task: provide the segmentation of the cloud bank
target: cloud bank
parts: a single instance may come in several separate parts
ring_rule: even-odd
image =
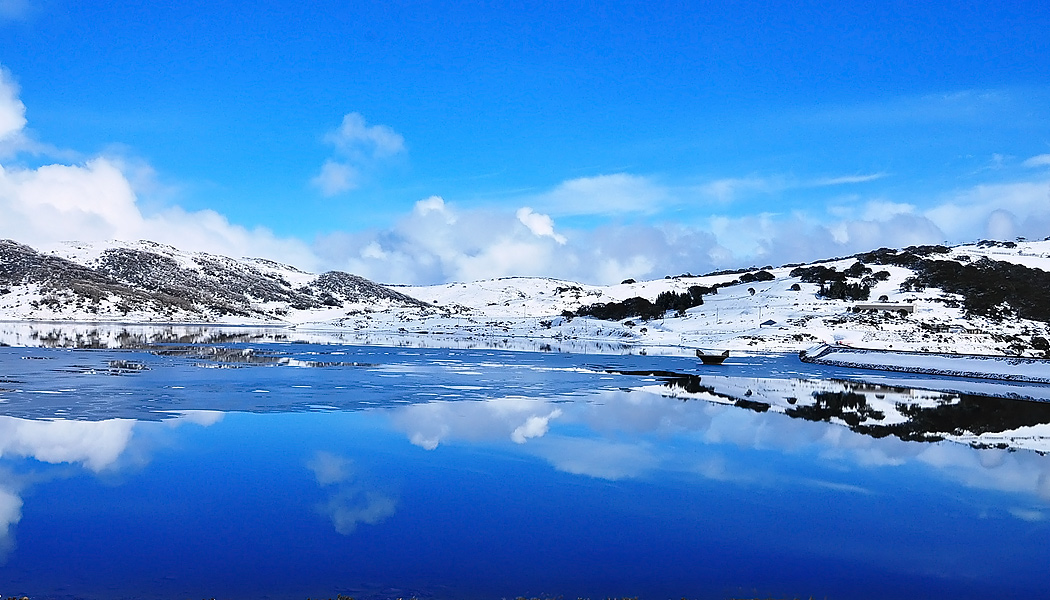
[[[266,228],[258,227],[251,229],[231,223],[226,217],[212,210],[190,212],[176,206],[149,213],[143,211],[135,181],[136,169],[120,158],[97,156],[78,164],[52,164],[35,167],[0,165],[0,238],[10,238],[29,245],[40,246],[62,241],[91,241],[148,239],[187,249],[234,256],[260,256],[298,265],[304,268],[316,268],[315,256],[306,244],[298,240],[277,237]],[[0,68],[0,149],[23,145],[26,123],[25,108],[18,96],[18,88],[7,72]]]
[[[152,169],[140,164],[104,154],[71,164],[33,166],[0,161],[0,236],[38,247],[61,241],[152,240],[188,250],[274,259],[310,271],[341,269],[386,283],[431,284],[512,276],[546,276],[597,284],[750,266],[776,265],[850,254],[885,246],[967,242],[987,238],[1044,238],[1050,229],[1050,154],[1039,154],[1026,159],[1000,158],[1017,179],[964,187],[925,197],[887,197],[870,192],[870,183],[893,177],[881,171],[807,177],[772,175],[713,178],[702,184],[671,185],[656,177],[621,172],[568,179],[540,192],[465,207],[436,195],[424,198],[389,226],[368,230],[338,230],[309,241],[280,237],[264,227],[238,225],[214,210],[191,211],[150,201]],[[361,114],[352,111],[323,139],[333,150],[312,182],[325,195],[341,194],[358,187],[371,170],[407,151],[404,137],[386,125],[369,124]],[[28,139],[26,110],[13,77],[0,67],[0,159],[43,146]],[[787,208],[784,197],[802,194],[814,200]]]

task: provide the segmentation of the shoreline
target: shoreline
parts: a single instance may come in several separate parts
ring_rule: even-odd
[[[1050,384],[1050,360],[1045,359],[973,354],[956,354],[861,348],[823,344],[799,353],[799,359],[804,363],[897,372],[1033,383]]]

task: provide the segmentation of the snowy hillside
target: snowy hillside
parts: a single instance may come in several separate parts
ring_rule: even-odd
[[[8,240],[0,241],[0,318],[10,320],[129,322],[205,322],[235,324],[287,323],[302,320],[333,319],[351,312],[395,310],[423,314],[433,309],[420,301],[351,274],[333,271],[319,275],[304,273],[296,268],[260,259],[237,259],[203,253],[189,253],[151,242],[96,244],[64,244],[40,251]]]
[[[1048,350],[1050,306],[1042,303],[1043,285],[1050,276],[1050,241],[1032,242],[983,242],[971,245],[883,250],[806,265],[771,267],[702,276],[684,275],[649,281],[598,286],[545,278],[512,278],[416,287],[384,286],[338,271],[317,275],[272,262],[184,252],[154,243],[69,244],[38,251],[10,242],[0,242],[0,320],[148,323],[167,322],[280,325],[306,331],[424,340],[430,345],[463,346],[473,340],[537,339],[542,347],[572,349],[582,340],[627,346],[657,354],[695,348],[793,352],[822,343],[902,350],[999,354],[1044,358]],[[584,315],[616,315],[607,320]]]
[[[408,294],[456,312],[457,318],[430,318],[417,325],[428,331],[452,332],[466,328],[486,330],[505,335],[616,339],[629,344],[680,346],[713,349],[742,349],[796,351],[821,343],[838,343],[862,347],[906,350],[1044,356],[1048,327],[1045,321],[1019,318],[1008,309],[995,317],[968,313],[959,294],[913,285],[916,269],[874,262],[866,265],[873,273],[853,279],[859,283],[867,277],[871,285],[866,301],[826,298],[819,293],[822,286],[791,273],[814,265],[789,266],[765,269],[773,277],[769,280],[732,283],[750,279],[745,273],[673,277],[653,281],[603,286],[591,286],[550,279],[514,278],[436,286],[399,288]],[[665,291],[684,295],[693,286],[718,289],[715,294],[703,294],[703,304],[678,313],[668,310],[663,318],[644,320],[637,318],[608,321],[559,315],[598,303],[616,303],[636,296],[652,300]],[[1050,241],[967,245],[930,253],[930,260],[952,261],[962,265],[973,264],[983,258],[1021,265],[1044,272],[1050,270]],[[858,262],[856,256],[818,263],[842,274]],[[857,306],[881,305],[856,312]]]

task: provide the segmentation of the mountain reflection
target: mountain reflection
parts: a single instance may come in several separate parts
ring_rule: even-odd
[[[400,330],[396,331],[352,330],[334,328],[304,329],[278,325],[244,326],[200,325],[97,324],[32,322],[0,322],[0,346],[82,349],[149,349],[163,345],[268,344],[338,344],[420,348],[488,349],[539,352],[566,352],[586,354],[630,354],[638,350],[630,345],[614,341],[509,337],[460,333]],[[662,354],[687,354],[682,348],[668,346],[654,350]]]
[[[719,378],[704,377],[704,389],[697,388],[698,378],[674,379],[653,386],[603,391],[571,401],[552,399],[497,398],[484,401],[435,402],[394,408],[392,422],[413,444],[434,452],[444,443],[496,444],[542,459],[559,471],[609,481],[652,477],[659,473],[761,487],[799,486],[866,494],[872,491],[854,485],[844,474],[861,469],[895,468],[910,465],[930,470],[928,475],[975,488],[1020,493],[1050,503],[1050,458],[1038,452],[1014,451],[1032,445],[1045,445],[1050,433],[1019,432],[1016,438],[999,433],[1007,446],[971,441],[972,434],[951,435],[966,443],[929,443],[940,434],[923,435],[921,442],[854,431],[892,420],[905,427],[917,427],[926,420],[908,423],[908,408],[894,409],[896,402],[912,401],[911,407],[928,408],[933,415],[966,411],[966,404],[943,393],[850,383],[797,380],[752,380],[721,388]],[[830,471],[821,478],[794,477],[779,470],[768,461],[770,451],[779,456],[819,456]],[[516,439],[513,433],[533,421],[545,424],[532,438]],[[1010,513],[1017,518],[1044,518],[1044,508],[1028,508]],[[809,419],[787,413],[797,407],[816,411],[820,418]],[[859,423],[855,428],[839,418],[840,413]],[[880,420],[875,411],[890,406]]]
[[[1027,399],[944,392],[832,379],[735,378],[720,376],[667,375],[662,386],[648,386],[644,389],[683,399],[698,399],[726,403],[758,412],[772,410],[795,418],[841,424],[855,432],[877,438],[891,435],[903,440],[931,442],[947,439],[967,443],[975,447],[1021,448],[1043,451],[1050,451],[1050,403]]]

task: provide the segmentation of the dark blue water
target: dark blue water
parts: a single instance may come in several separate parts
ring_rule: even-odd
[[[770,389],[801,380],[839,381],[857,397],[850,380],[884,378],[871,394],[902,394],[910,379],[804,365],[791,356],[735,358],[719,370],[682,358],[267,344],[213,346],[173,345],[138,351],[0,348],[0,597],[63,598],[333,598],[340,593],[360,598],[607,598],[945,598],[1040,597],[1050,577],[1050,458],[1022,446],[977,448],[954,441],[902,441],[901,436],[938,438],[975,425],[917,413],[908,428],[889,434],[849,415],[867,413],[848,402],[826,421],[793,409],[815,400],[795,395],[783,411]],[[1045,403],[1003,409],[995,398],[973,398],[1024,420],[1030,439],[1040,438]]]

